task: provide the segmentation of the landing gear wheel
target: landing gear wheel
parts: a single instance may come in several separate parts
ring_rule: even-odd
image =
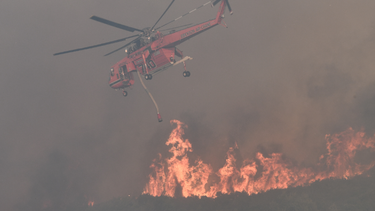
[[[146,74],[145,77],[146,80],[151,80],[152,79],[152,75],[150,74]]]
[[[190,72],[188,71],[184,71],[183,74],[184,77],[189,77],[190,76]]]
[[[127,91],[123,91],[123,95],[125,98],[128,94]]]

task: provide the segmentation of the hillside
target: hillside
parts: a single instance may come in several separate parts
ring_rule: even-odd
[[[164,197],[154,197],[147,195],[143,195],[137,198],[128,197],[115,199],[101,204],[96,204],[92,207],[84,206],[70,206],[61,210],[84,211],[149,211],[172,211],[176,210],[181,211],[188,211],[192,210],[197,211],[239,211],[248,210],[297,211],[310,211],[314,210],[319,211],[352,210],[375,210],[375,170],[373,169],[364,175],[348,180],[328,180],[316,182],[309,186],[305,187],[299,187],[282,190],[274,190],[259,194],[249,196],[244,193],[239,193],[228,195],[220,195],[214,199],[204,197],[200,199],[198,198],[188,198],[178,197],[174,198]]]

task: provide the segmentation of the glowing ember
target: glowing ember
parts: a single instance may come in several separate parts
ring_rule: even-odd
[[[94,206],[94,201],[89,201],[88,204],[88,206],[92,206],[90,207]]]
[[[282,158],[281,153],[274,153],[269,157],[265,157],[262,153],[257,153],[256,158],[252,160],[247,159],[243,161],[242,167],[239,170],[236,165],[236,161],[234,149],[230,148],[227,153],[227,158],[223,167],[214,173],[210,165],[203,163],[201,159],[196,160],[194,165],[190,165],[187,152],[193,152],[191,144],[187,139],[183,139],[185,125],[181,122],[173,119],[172,122],[178,125],[172,132],[166,144],[171,147],[169,150],[174,156],[163,160],[160,153],[159,158],[154,160],[150,167],[154,170],[149,176],[149,182],[144,189],[143,194],[148,194],[154,196],[159,196],[163,195],[173,197],[175,196],[177,186],[181,187],[182,197],[197,196],[199,197],[204,196],[215,198],[218,193],[229,194],[235,192],[245,192],[249,194],[255,194],[273,189],[286,189],[284,188],[306,185],[316,181],[331,178],[342,178],[347,179],[360,174],[370,169],[375,165],[375,160],[366,165],[357,163],[354,160],[356,153],[361,150],[368,149],[375,152],[375,136],[372,138],[366,138],[364,132],[356,132],[351,128],[339,134],[326,136],[327,146],[327,154],[321,155],[317,167],[318,171],[311,168],[301,168],[295,167]],[[212,174],[219,177],[220,181],[215,184],[209,183],[209,178]]]

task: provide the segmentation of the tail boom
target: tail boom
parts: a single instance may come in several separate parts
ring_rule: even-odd
[[[232,11],[229,5],[228,0],[222,0],[217,14],[215,19],[209,20],[205,22],[176,32],[168,35],[164,36],[164,40],[163,47],[172,47],[178,45],[187,40],[211,28],[217,25],[221,24],[223,17],[224,19],[224,14],[226,6],[228,6],[228,8],[232,15]],[[217,2],[212,4],[216,4],[220,1],[216,1]]]

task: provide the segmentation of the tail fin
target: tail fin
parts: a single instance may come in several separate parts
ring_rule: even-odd
[[[213,7],[214,6],[220,2],[221,2],[218,13],[217,12],[216,21],[219,23],[221,23],[221,19],[222,20],[225,9],[226,5],[227,6],[231,15],[233,14],[233,12],[229,3],[229,0],[216,0],[212,2]]]

